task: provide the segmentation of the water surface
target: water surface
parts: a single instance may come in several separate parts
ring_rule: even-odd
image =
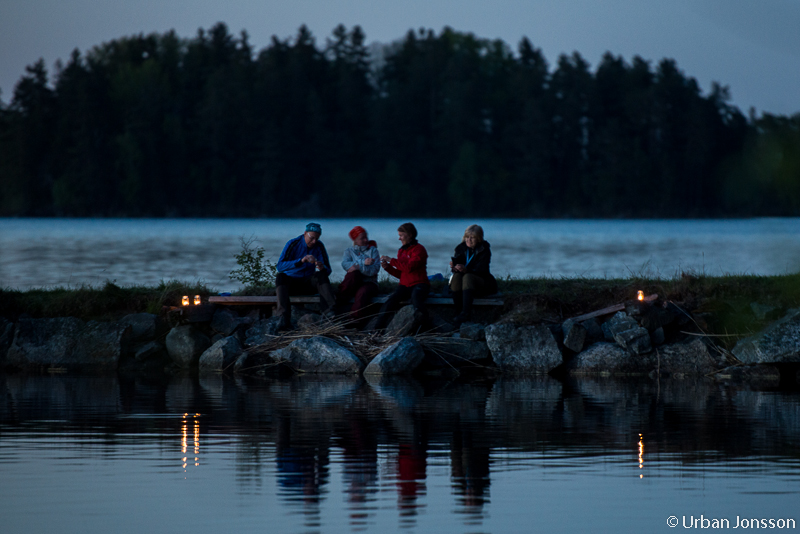
[[[797,392],[755,391],[725,387],[702,381],[634,382],[593,379],[562,382],[549,378],[444,381],[387,380],[367,383],[363,379],[298,377],[285,380],[174,377],[157,379],[104,377],[0,375],[0,519],[3,533],[211,532],[667,532],[669,516],[729,518],[743,517],[800,519],[800,397]]]
[[[496,276],[533,277],[629,277],[634,273],[670,278],[685,270],[714,275],[737,273],[765,275],[793,273],[800,270],[800,218],[787,219],[610,221],[606,220],[415,220],[420,240],[429,252],[428,274],[447,271],[448,261],[466,226],[480,222],[493,249],[492,268]],[[240,250],[240,237],[256,239],[255,245],[265,248],[267,258],[275,262],[286,241],[302,233],[307,220],[279,219],[254,220],[184,219],[0,219],[0,287],[26,289],[37,287],[100,285],[109,280],[121,285],[156,285],[162,280],[199,281],[221,291],[240,287],[228,275],[236,266],[234,257]],[[384,219],[322,219],[323,239],[334,267],[333,280],[342,280],[344,272],[339,265],[342,251],[351,244],[346,234],[357,223],[367,228],[383,254],[394,255],[399,245],[395,228],[405,221]]]

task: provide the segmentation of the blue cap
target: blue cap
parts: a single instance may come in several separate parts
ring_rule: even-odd
[[[321,225],[317,223],[311,222],[306,225],[305,231],[308,232],[315,232],[321,234]]]

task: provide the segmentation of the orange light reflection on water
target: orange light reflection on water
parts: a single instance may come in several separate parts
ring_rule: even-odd
[[[192,437],[193,441],[194,463],[194,467],[199,467],[200,445],[200,431],[199,418],[201,414],[197,413],[192,415],[184,412],[181,429],[181,441],[182,467],[186,473],[188,462],[187,452],[189,448],[189,417],[193,418],[193,433]]]
[[[644,452],[644,448],[643,437],[641,433],[639,435],[638,449],[639,447],[639,468],[643,470],[643,466],[644,462],[643,460]],[[644,474],[640,474],[640,479],[642,479]]]

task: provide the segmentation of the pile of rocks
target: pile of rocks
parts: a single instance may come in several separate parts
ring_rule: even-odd
[[[793,310],[759,334],[740,341],[730,354],[718,348],[708,337],[686,333],[695,329],[692,317],[672,303],[633,303],[613,316],[567,321],[561,324],[520,325],[501,322],[489,325],[466,323],[457,331],[447,332],[441,320],[436,321],[423,336],[414,330],[412,307],[400,311],[387,328],[387,335],[379,340],[381,351],[373,357],[365,358],[347,337],[335,340],[318,334],[324,321],[318,314],[306,313],[298,317],[299,330],[293,333],[294,340],[270,351],[262,349],[279,338],[276,318],[260,318],[257,312],[241,316],[230,309],[201,306],[160,317],[144,313],[129,315],[116,322],[85,322],[75,318],[21,319],[14,323],[0,317],[0,366],[26,370],[54,369],[103,371],[175,368],[214,372],[263,373],[283,371],[384,376],[468,369],[526,375],[547,374],[585,375],[714,376],[725,381],[745,376],[762,381],[779,381],[782,364],[800,364],[800,310]]]

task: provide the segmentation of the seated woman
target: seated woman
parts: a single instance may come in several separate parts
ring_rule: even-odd
[[[458,315],[454,319],[454,325],[459,326],[471,318],[474,297],[493,294],[497,292],[497,283],[490,271],[491,252],[489,243],[483,239],[483,229],[477,225],[471,225],[465,231],[462,241],[456,248],[450,264],[453,274],[450,281],[450,288]]]
[[[356,226],[348,234],[353,242],[353,246],[348,248],[344,252],[342,260],[342,266],[346,273],[345,277],[339,287],[337,297],[337,306],[343,308],[352,297],[354,303],[351,309],[351,315],[353,322],[357,325],[363,318],[365,308],[370,304],[371,300],[378,292],[377,278],[381,267],[379,253],[375,241],[370,241],[366,230],[360,226]]]
[[[378,328],[383,328],[388,321],[390,312],[396,311],[400,302],[410,299],[415,310],[415,324],[420,325],[427,315],[425,302],[430,291],[430,286],[426,269],[428,255],[426,249],[417,240],[417,230],[413,224],[409,222],[401,225],[398,229],[398,238],[402,244],[395,259],[388,256],[381,256],[381,265],[390,274],[399,279],[399,286],[387,299],[382,307],[378,323]]]

